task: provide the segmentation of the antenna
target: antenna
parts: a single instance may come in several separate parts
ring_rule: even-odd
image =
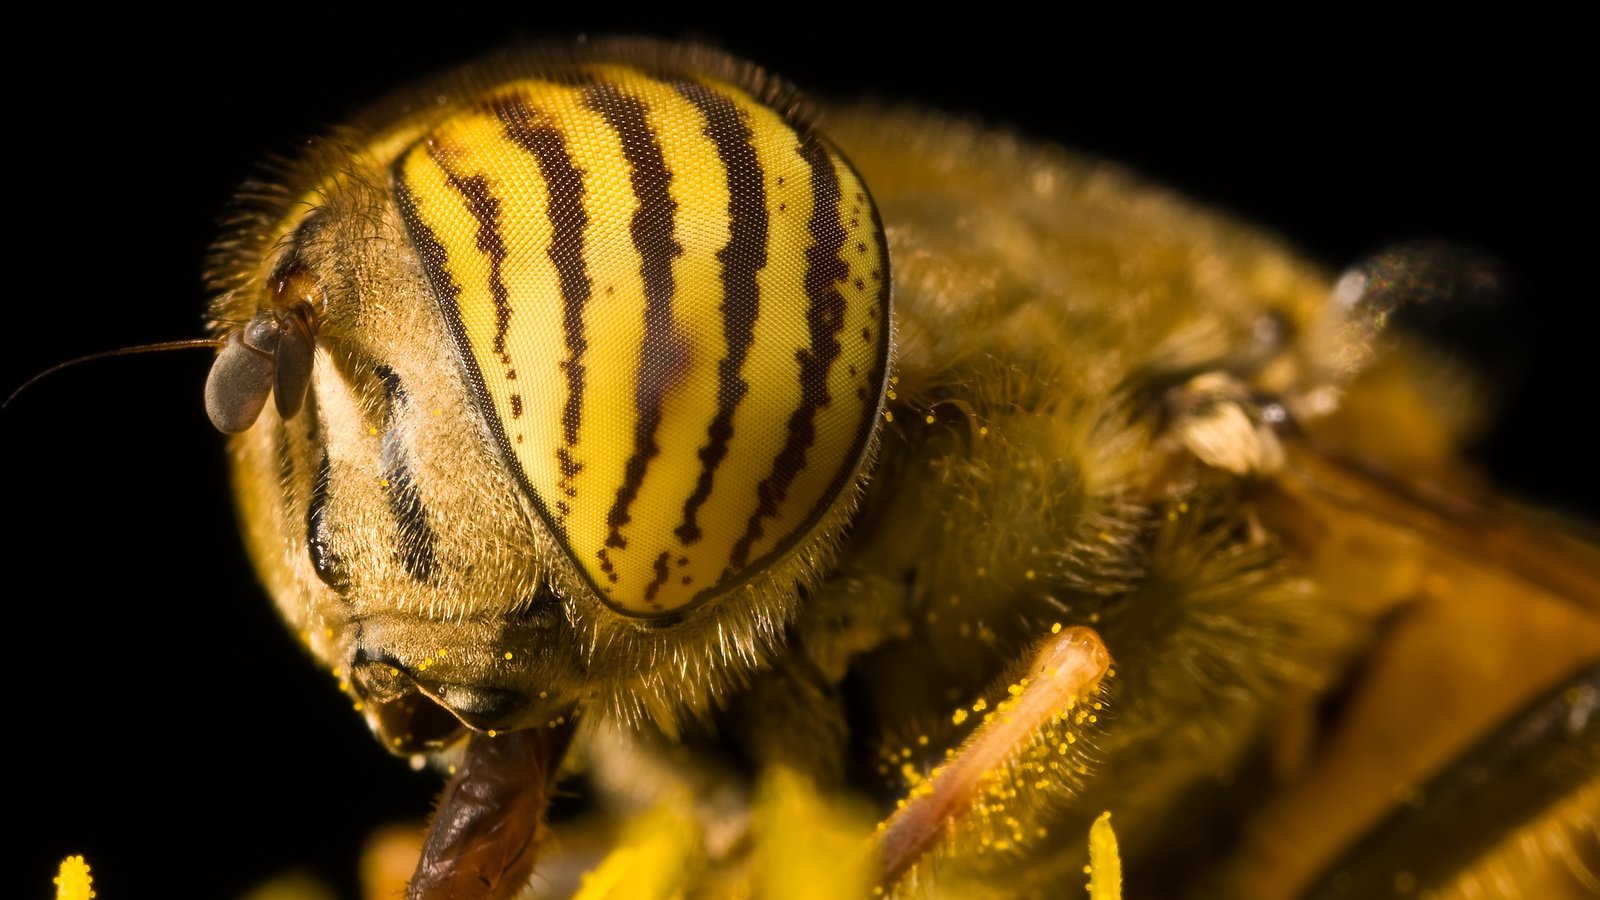
[[[209,348],[221,348],[225,342],[221,339],[191,339],[153,343],[99,352],[82,356],[59,363],[33,376],[12,392],[0,406],[0,410],[4,410],[24,391],[46,377],[64,369],[83,363],[110,357],[188,349]]]

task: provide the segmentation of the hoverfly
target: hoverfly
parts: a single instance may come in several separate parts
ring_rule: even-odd
[[[94,722],[115,722],[116,736],[98,738],[92,758],[101,759],[109,746],[131,750],[142,742],[128,734],[181,732],[191,748],[184,764],[186,772],[231,773],[236,765],[230,762],[224,769],[220,761],[238,759],[231,745],[257,741],[248,734],[259,728],[273,744],[270,754],[277,760],[303,754],[307,745],[318,744],[329,730],[359,731],[348,711],[336,704],[316,678],[304,675],[305,691],[283,682],[304,668],[296,669],[292,652],[280,646],[287,663],[243,662],[238,671],[232,668],[229,640],[240,640],[239,634],[270,633],[276,627],[259,603],[242,625],[219,629],[208,619],[218,607],[234,608],[248,605],[234,600],[241,578],[210,574],[213,557],[231,554],[230,544],[224,543],[220,549],[207,549],[193,523],[203,515],[192,511],[176,514],[177,523],[153,527],[153,521],[168,521],[161,511],[175,503],[187,501],[188,485],[206,485],[195,493],[219,493],[214,487],[222,483],[220,469],[204,470],[205,461],[190,460],[181,475],[162,480],[161,492],[132,503],[109,498],[106,493],[136,472],[144,471],[144,464],[137,461],[138,444],[148,441],[166,454],[171,442],[184,443],[174,436],[185,434],[183,427],[169,418],[171,405],[163,395],[162,402],[145,400],[136,405],[139,413],[125,426],[112,425],[120,399],[104,405],[114,408],[91,416],[75,409],[75,434],[90,434],[89,438],[71,438],[68,442],[86,455],[75,458],[68,475],[51,478],[51,492],[57,499],[68,495],[56,484],[73,481],[97,485],[88,496],[37,503],[17,502],[13,508],[67,512],[79,528],[86,510],[129,505],[150,511],[131,525],[133,530],[161,532],[165,537],[154,545],[140,544],[136,553],[138,561],[114,562],[111,547],[95,555],[103,563],[94,565],[84,562],[84,547],[73,541],[69,547],[58,536],[70,533],[62,525],[36,526],[39,533],[48,535],[42,548],[36,546],[21,550],[18,559],[40,560],[47,550],[67,557],[41,567],[58,578],[85,568],[112,571],[117,577],[90,587],[92,574],[73,575],[74,595],[113,597],[137,593],[130,585],[142,584],[150,558],[178,557],[180,571],[173,579],[207,586],[191,607],[179,607],[172,617],[185,621],[165,623],[165,627],[178,629],[187,635],[180,639],[165,638],[162,627],[151,627],[152,618],[148,604],[140,603],[136,611],[126,606],[108,611],[95,606],[95,617],[111,636],[144,635],[131,647],[119,642],[114,650],[93,653],[83,669],[68,663],[48,663],[68,670],[51,674],[56,683],[75,685],[63,695],[75,698],[69,705],[57,699],[27,718],[44,721],[74,721],[76,717],[62,713],[65,705],[77,706],[83,697],[105,697],[105,684],[139,684],[138,688],[124,687],[128,699],[119,698],[107,706],[95,706]],[[110,817],[103,804],[105,796],[126,796],[128,806],[154,808],[169,802],[175,789],[166,776],[154,775],[137,780],[119,779],[120,789],[101,787],[92,800],[86,796],[81,805],[89,817]],[[339,706],[335,723],[325,727],[305,724],[286,710],[278,725],[264,725],[266,713],[240,710],[239,705],[255,707],[269,703],[293,692],[291,707],[296,713],[315,701],[310,695],[323,695],[326,707]],[[165,283],[183,283],[183,274],[150,276],[151,265],[167,266],[171,260],[154,263],[157,253],[148,250],[117,270],[126,277],[135,272],[139,286],[128,288],[126,295],[139,298],[140,305],[151,279]],[[160,204],[162,192],[145,183],[139,189],[150,192],[138,211],[127,213],[128,221],[121,231],[138,233],[147,206]],[[56,768],[53,780],[70,783],[88,776],[94,764],[84,761]],[[1335,244],[1347,259],[1388,235],[1368,238],[1343,237]],[[54,646],[51,658],[65,660],[74,656],[74,640],[66,639]],[[341,768],[340,783],[359,775],[364,767],[357,761]],[[318,818],[318,807],[310,797],[298,804],[306,819]],[[58,319],[31,329],[26,333],[49,334],[62,331]],[[88,396],[103,396],[106,383],[122,384],[122,378],[108,375],[107,382],[98,382]],[[198,530],[219,530],[227,518],[226,513],[211,513],[211,527]],[[190,446],[208,440],[200,428],[188,433]],[[425,795],[429,789],[419,777],[412,785],[413,796]],[[68,616],[75,630],[90,627],[71,620],[83,606],[74,603]],[[329,773],[336,764],[322,760],[311,772]],[[772,63],[780,72],[805,82],[802,72],[786,71],[776,62]],[[417,805],[393,804],[388,814],[396,815]],[[104,442],[104,435],[115,435],[116,457],[109,455],[110,443]],[[50,633],[68,633],[64,623],[45,627]],[[272,772],[272,761],[259,768],[240,763],[237,767]],[[272,136],[257,136],[254,146],[271,145]],[[238,776],[211,774],[225,785]],[[210,845],[221,855],[230,843],[217,842]],[[166,333],[184,330],[183,320],[167,328]],[[323,795],[340,790],[332,784],[314,794]],[[197,652],[203,652],[206,661],[201,669],[195,662]],[[38,286],[29,292],[42,297],[51,293]],[[222,817],[220,813],[195,818],[206,822]],[[168,839],[179,846],[198,838]],[[124,795],[132,784],[140,785],[139,793]],[[33,460],[24,468],[36,472],[40,462]],[[93,545],[116,543],[109,539],[84,542]],[[1014,108],[1000,115],[1016,118],[1020,115]],[[180,685],[185,692],[181,701],[173,698]],[[760,58],[760,47],[750,47],[748,52]],[[362,759],[368,748],[351,751]],[[304,854],[285,853],[275,856],[280,859]],[[854,92],[841,83],[836,92]],[[1139,104],[1124,100],[1122,104],[1135,109]],[[306,129],[314,128],[322,122],[306,122]],[[1034,130],[1057,134],[1048,126]],[[967,106],[980,107],[979,101],[967,101]],[[233,811],[242,801],[237,801],[226,808]],[[64,260],[60,267],[64,270],[72,264]],[[215,587],[220,584],[232,584],[226,590]],[[61,448],[45,454],[70,452]],[[149,300],[149,306],[167,305]],[[269,826],[259,828],[264,832],[275,830]],[[338,118],[330,113],[323,121]],[[122,337],[99,342],[114,343]],[[183,144],[193,146],[193,137]],[[105,215],[116,215],[115,207]],[[902,87],[899,93],[912,93]],[[125,621],[114,617],[128,615]],[[39,366],[30,360],[31,369]],[[39,609],[40,614],[54,611]],[[41,859],[52,858],[48,852]]]

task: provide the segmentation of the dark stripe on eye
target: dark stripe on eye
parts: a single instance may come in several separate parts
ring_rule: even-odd
[[[492,348],[510,372],[511,361],[505,347],[512,311],[503,271],[507,253],[499,227],[501,204],[493,192],[489,181],[483,174],[462,176],[453,170],[441,145],[429,143],[428,154],[445,175],[447,182],[463,199],[469,212],[479,225],[475,240],[477,248],[490,262],[489,285],[495,311],[495,331]]]
[[[768,218],[763,170],[755,151],[752,132],[738,107],[727,98],[696,82],[675,82],[674,87],[706,116],[705,133],[713,142],[726,169],[729,192],[730,240],[716,255],[722,265],[723,301],[721,308],[727,353],[718,365],[717,411],[707,430],[707,443],[697,452],[702,466],[694,489],[685,503],[683,521],[674,532],[684,545],[695,543],[703,534],[696,520],[698,511],[710,495],[715,472],[727,454],[734,412],[748,391],[748,384],[740,375],[753,340],[753,327],[759,315],[759,287],[755,275],[767,265]]]
[[[645,104],[611,84],[598,82],[583,89],[587,105],[602,116],[617,135],[625,158],[631,166],[630,179],[638,203],[629,228],[640,258],[645,300],[645,329],[634,393],[636,416],[633,453],[626,463],[623,482],[608,515],[609,533],[604,546],[623,550],[627,544],[620,531],[631,519],[628,511],[642,484],[649,461],[660,452],[654,437],[661,421],[663,396],[680,383],[688,370],[689,347],[676,331],[671,310],[675,286],[671,264],[683,251],[672,235],[677,205],[668,192],[671,178],[658,140],[647,122]]]
[[[492,408],[481,370],[462,321],[459,300],[462,288],[451,278],[449,253],[420,215],[415,198],[407,186],[403,171],[406,156],[402,155],[392,171],[396,200],[425,272],[434,291],[466,372],[467,380],[480,409]],[[515,457],[511,444],[498,417],[486,416],[487,424],[501,450],[514,461]],[[559,541],[565,544],[568,539],[563,523],[546,513],[546,518]],[[528,484],[520,465],[513,465],[519,480],[544,513],[546,509]]]
[[[669,552],[662,551],[653,564],[654,577],[647,586],[643,595],[646,602],[653,605],[660,588],[666,581],[671,573],[668,566]]]
[[[877,302],[867,313],[877,322],[876,349],[872,367],[865,376],[864,387],[857,387],[857,396],[862,402],[856,442],[851,453],[807,515],[807,521],[817,521],[846,487],[846,482],[856,475],[856,467],[850,463],[860,459],[877,427],[877,421],[888,361],[890,327],[883,312],[890,307],[890,281],[882,277],[880,269],[874,268],[870,274],[878,286]],[[877,209],[869,204],[868,209],[876,241],[873,248],[882,267],[886,270],[890,262],[883,254],[883,227]],[[856,193],[856,200],[861,203],[869,203],[864,193]],[[850,374],[856,374],[852,365]]]
[[[593,292],[584,257],[584,233],[589,223],[582,200],[586,192],[583,174],[573,163],[562,134],[554,128],[533,123],[546,120],[522,97],[507,97],[492,101],[492,108],[507,137],[535,157],[547,186],[547,215],[554,231],[547,255],[556,269],[563,300],[563,330],[569,358],[558,364],[567,376],[568,394],[562,416],[564,442],[570,447],[577,443],[580,428],[585,369],[581,361],[588,345],[584,334],[583,311]]]
[[[461,331],[459,306],[458,302],[461,289],[450,275],[448,253],[431,229],[419,216],[412,192],[407,187],[396,163],[395,188],[397,203],[410,234],[412,243],[417,248],[425,273],[454,329]]]
[[[777,514],[793,481],[807,466],[807,454],[816,437],[815,412],[830,402],[827,375],[841,351],[840,336],[844,326],[846,302],[835,285],[849,274],[841,254],[847,234],[840,220],[841,188],[829,154],[813,136],[804,138],[797,151],[810,168],[813,206],[808,225],[813,244],[806,252],[807,267],[803,282],[809,300],[806,315],[811,347],[799,350],[801,401],[789,421],[785,443],[774,460],[769,475],[757,485],[758,505],[731,553],[729,567],[736,572],[746,566],[752,545],[764,535],[762,521]]]

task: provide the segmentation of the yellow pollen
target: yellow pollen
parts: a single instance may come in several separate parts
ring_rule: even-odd
[[[511,660],[514,658],[514,654],[510,651],[504,652],[504,660]]]
[[[1051,629],[1051,634],[1059,634],[1062,629],[1062,624],[1058,622],[1052,624]]]
[[[1085,867],[1086,873],[1092,875],[1088,887],[1090,900],[1119,900],[1122,896],[1122,867],[1116,837],[1110,823],[1111,813],[1107,811],[1102,813],[1091,825],[1089,835],[1089,849],[1090,865]]]
[[[968,717],[968,713],[965,708],[955,710],[952,717],[953,724],[960,725],[965,722]]]
[[[56,896],[57,900],[89,900],[97,895],[92,888],[92,878],[89,867],[82,855],[73,855],[64,858],[59,867],[58,874],[53,880],[57,887]]]

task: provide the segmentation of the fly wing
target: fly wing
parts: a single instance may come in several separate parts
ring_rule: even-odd
[[[1575,730],[1557,717],[1545,731],[1530,737],[1526,720],[1539,715],[1541,695],[1555,689],[1555,703],[1575,703],[1573,689],[1600,661],[1600,549],[1546,517],[1499,501],[1469,502],[1320,449],[1305,439],[1288,440],[1284,468],[1257,505],[1265,525],[1283,539],[1287,550],[1371,635],[1365,655],[1334,695],[1307,701],[1300,718],[1280,731],[1278,762],[1285,785],[1253,820],[1237,870],[1247,896],[1299,897],[1321,871],[1335,869],[1326,882],[1357,890],[1353,877],[1369,869],[1388,891],[1439,890],[1473,876],[1485,854],[1512,840],[1549,849],[1532,867],[1577,891],[1585,872],[1570,839],[1584,823],[1574,818],[1574,798],[1593,795],[1600,782],[1590,719]],[[1436,828],[1412,827],[1409,846],[1363,839],[1407,816],[1453,826],[1449,836]],[[1494,777],[1461,782],[1459,775],[1487,759],[1499,760]],[[1508,764],[1505,752],[1514,743],[1538,763]],[[1457,813],[1441,817],[1444,794],[1454,792]],[[1572,762],[1565,748],[1588,745]]]

